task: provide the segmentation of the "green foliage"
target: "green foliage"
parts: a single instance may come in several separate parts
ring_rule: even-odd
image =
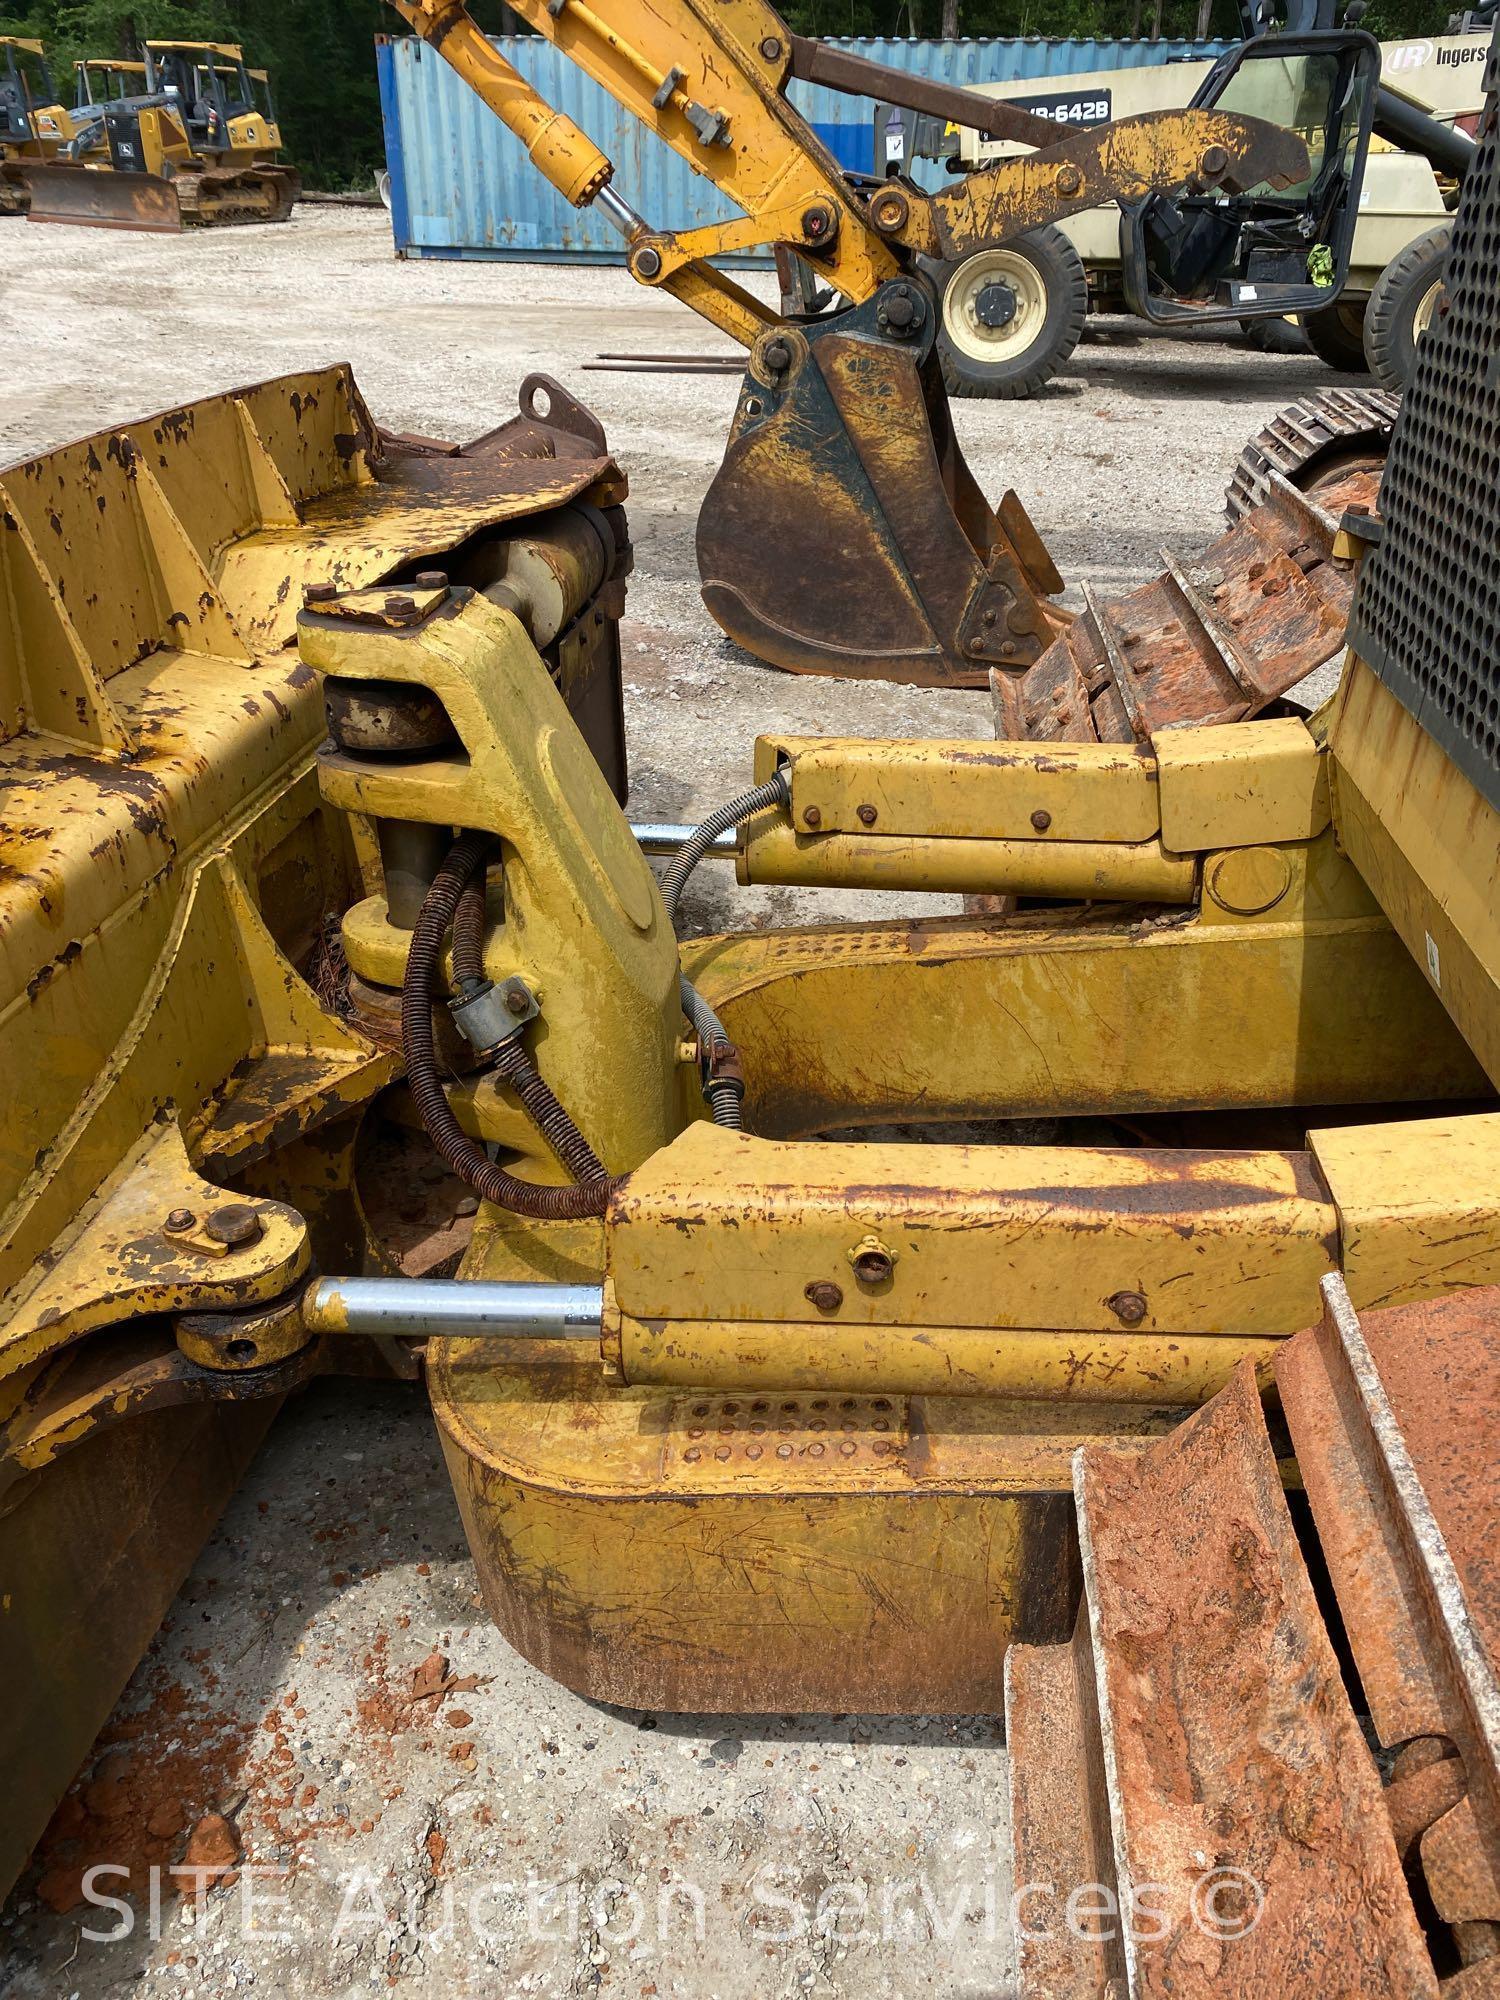
[[[47,45],[58,87],[71,99],[71,63],[83,55],[133,56],[142,38],[226,39],[241,42],[250,64],[270,70],[289,154],[313,188],[367,187],[384,158],[372,37],[404,31],[398,15],[381,0],[0,0],[0,31],[40,37]],[[964,35],[1114,36],[1151,33],[1187,38],[1198,32],[1199,0],[958,0],[958,30]],[[941,31],[944,0],[785,0],[781,10],[794,30],[813,35],[931,35]],[[1438,32],[1449,14],[1442,0],[1374,0],[1361,24],[1385,39]],[[1235,0],[1210,0],[1209,33],[1230,37],[1239,33]],[[508,8],[492,0],[474,10],[492,31],[516,24]]]

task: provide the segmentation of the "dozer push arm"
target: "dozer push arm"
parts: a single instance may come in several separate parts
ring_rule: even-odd
[[[524,144],[537,168],[576,206],[599,201],[628,240],[628,266],[637,280],[669,291],[748,348],[776,318],[762,303],[710,265],[713,257],[779,243],[811,256],[831,289],[858,303],[905,269],[912,252],[948,258],[984,242],[1021,233],[1103,201],[1194,184],[1231,187],[1296,180],[1308,171],[1306,149],[1296,136],[1258,121],[1212,110],[1158,113],[1063,138],[1037,118],[1006,134],[1043,150],[998,161],[937,196],[904,182],[888,184],[867,201],[783,94],[791,77],[817,75],[837,89],[869,88],[889,75],[886,95],[909,82],[870,63],[847,75],[840,59],[830,71],[762,0],[680,0],[648,9],[632,0],[521,0],[516,11],[744,211],[743,219],[678,233],[653,229],[609,188],[613,165],[570,119],[552,109],[487,40],[461,0],[391,0],[413,31],[439,51]]]

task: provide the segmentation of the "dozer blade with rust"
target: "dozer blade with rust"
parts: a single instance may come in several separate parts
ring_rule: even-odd
[[[705,604],[724,632],[756,656],[788,671],[952,687],[984,686],[991,666],[1020,670],[1036,660],[1069,625],[1072,616],[1052,600],[1064,585],[1015,493],[990,508],[956,444],[935,354],[936,310],[922,281],[905,277],[886,285],[868,302],[813,325],[774,327],[753,350],[725,456],[699,514],[697,550]]]
[[[180,233],[183,224],[173,183],[152,174],[124,172],[55,162],[27,168],[30,193],[29,221],[36,223],[57,223],[155,233]]]

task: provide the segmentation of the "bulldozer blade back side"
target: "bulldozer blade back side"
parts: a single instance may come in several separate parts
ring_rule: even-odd
[[[991,666],[1018,671],[1035,661],[1071,620],[1052,600],[1062,580],[1015,494],[1008,493],[995,511],[981,494],[956,442],[935,355],[936,313],[929,292],[914,279],[886,284],[872,300],[815,325],[773,328],[753,351],[723,463],[709,490],[698,523],[697,547],[705,604],[721,628],[744,648],[784,670],[935,686],[983,686]]]
[[[173,183],[151,174],[119,172],[69,164],[51,163],[28,168],[30,195],[29,221],[36,223],[57,223],[155,233],[180,233],[183,224]]]

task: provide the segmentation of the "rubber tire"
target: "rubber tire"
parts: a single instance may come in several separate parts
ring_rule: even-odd
[[[1414,364],[1417,339],[1414,328],[1417,309],[1433,283],[1444,275],[1451,238],[1451,225],[1441,225],[1411,242],[1386,268],[1372,290],[1365,316],[1364,345],[1370,369],[1381,386],[1398,392],[1405,388]]]
[[[1280,355],[1302,354],[1307,351],[1308,343],[1301,325],[1292,325],[1284,317],[1241,320],[1241,327],[1250,348],[1257,353]]]
[[[1073,246],[1059,230],[1049,225],[1012,241],[1004,247],[1024,254],[1040,276],[1047,305],[1038,338],[1021,354],[999,364],[984,365],[953,348],[941,323],[941,301],[950,282],[968,258],[935,265],[934,271],[939,293],[939,325],[937,351],[945,384],[952,396],[1015,401],[1033,396],[1046,385],[1071,356],[1079,341],[1088,307],[1088,291],[1085,267]]]
[[[1345,305],[1341,302],[1318,311],[1299,315],[1300,323],[1315,354],[1330,368],[1343,373],[1365,374],[1371,372],[1362,337],[1368,310],[1362,315],[1360,333],[1353,332],[1347,324]]]

